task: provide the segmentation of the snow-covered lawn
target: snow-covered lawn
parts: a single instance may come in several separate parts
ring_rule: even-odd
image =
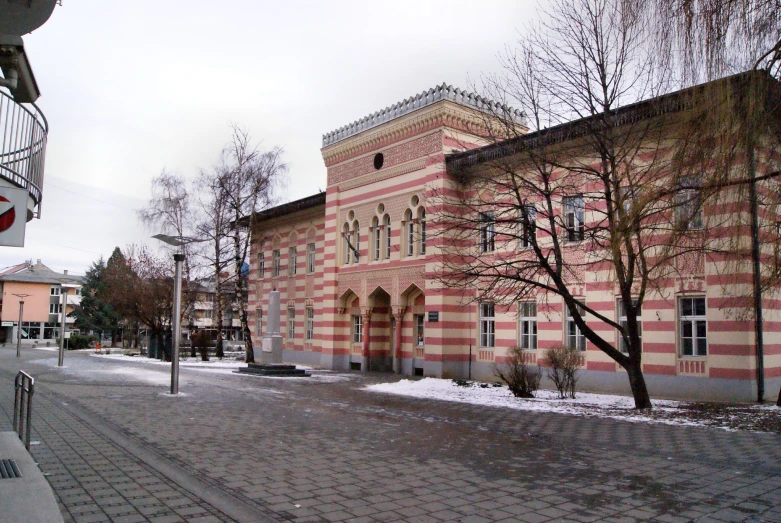
[[[654,408],[650,411],[636,411],[632,397],[578,392],[575,399],[559,399],[558,393],[548,390],[538,390],[536,399],[516,399],[506,386],[498,386],[468,382],[467,386],[457,384],[454,380],[425,378],[420,380],[402,380],[398,382],[371,385],[364,388],[369,391],[503,408],[526,411],[547,412],[587,417],[599,417],[617,419],[629,422],[658,423],[698,426],[710,426],[730,430],[748,430],[781,433],[780,408],[768,405],[731,405],[707,403],[690,403],[666,400],[652,400]]]

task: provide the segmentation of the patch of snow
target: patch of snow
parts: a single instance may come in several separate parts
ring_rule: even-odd
[[[695,421],[682,419],[661,419],[638,413],[632,413],[634,409],[634,398],[624,396],[578,392],[575,399],[559,399],[557,391],[539,390],[535,399],[522,399],[514,397],[506,386],[496,387],[492,385],[485,387],[475,384],[468,386],[460,386],[451,380],[432,378],[425,378],[421,380],[410,380],[404,379],[398,382],[371,385],[364,387],[367,391],[456,402],[526,411],[546,412],[588,417],[594,416],[621,420],[631,422],[647,422],[681,425],[703,426],[706,424]],[[654,407],[664,409],[675,409],[681,402],[666,400],[652,400]]]

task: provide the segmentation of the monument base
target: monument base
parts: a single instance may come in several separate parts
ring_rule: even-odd
[[[298,369],[295,365],[277,364],[265,364],[249,363],[247,368],[242,368],[238,369],[238,373],[252,374],[265,376],[284,377],[311,377],[310,373],[303,369]]]

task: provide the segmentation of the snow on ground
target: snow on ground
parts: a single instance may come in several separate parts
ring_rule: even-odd
[[[201,361],[200,357],[194,358],[189,357],[180,359],[179,368],[193,369],[216,374],[235,374],[239,368],[245,368],[247,363],[233,359],[220,359],[211,357],[209,361]],[[319,370],[303,365],[297,365],[297,368],[304,369],[310,372],[313,376],[305,378],[265,376],[253,375],[251,376],[265,379],[290,381],[305,380],[309,381],[313,380],[332,383],[353,380],[353,376],[326,370]],[[133,356],[122,354],[99,354],[91,350],[92,357],[146,364],[155,367],[170,368],[171,363],[145,357]],[[241,376],[248,376],[246,373]]]
[[[652,400],[654,408],[650,411],[636,411],[632,397],[577,392],[575,399],[559,399],[557,391],[539,390],[534,399],[522,399],[514,397],[507,387],[468,382],[467,386],[459,385],[453,380],[426,378],[420,380],[402,380],[398,382],[369,385],[363,390],[421,398],[441,400],[526,411],[546,412],[588,417],[597,417],[617,419],[622,421],[697,426],[711,426],[729,430],[751,430],[779,432],[779,407],[765,405],[748,405],[734,406],[703,403],[690,403],[666,400]]]

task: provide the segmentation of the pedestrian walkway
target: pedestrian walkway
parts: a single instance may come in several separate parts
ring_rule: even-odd
[[[734,433],[712,428],[651,425],[419,400],[362,391],[366,384],[395,377],[384,375],[343,374],[332,380],[283,380],[182,369],[179,398],[167,397],[164,370],[156,377],[83,355],[68,355],[68,369],[58,371],[42,354],[32,355],[23,364],[37,379],[35,435],[42,442],[32,450],[56,492],[69,521],[292,521],[301,523],[410,521],[417,522],[668,521],[781,521],[781,435]],[[0,353],[0,379],[6,380],[17,368]],[[8,396],[0,396],[4,408]]]

